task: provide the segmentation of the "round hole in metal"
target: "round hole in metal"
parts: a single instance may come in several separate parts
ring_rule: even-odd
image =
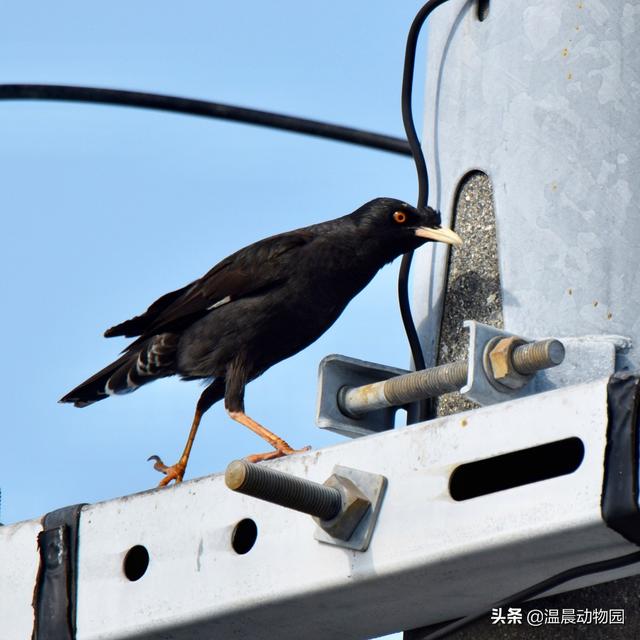
[[[478,20],[482,22],[489,16],[490,0],[478,0],[477,7],[477,16]]]
[[[141,545],[135,545],[126,553],[123,564],[123,570],[126,577],[131,581],[137,581],[145,574],[149,564],[149,554],[146,548]]]
[[[256,542],[258,529],[256,524],[251,518],[245,518],[236,524],[233,531],[231,541],[232,547],[237,554],[245,554],[249,552]]]

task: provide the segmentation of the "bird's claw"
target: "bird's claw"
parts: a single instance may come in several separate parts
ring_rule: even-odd
[[[156,470],[165,474],[168,468],[163,462],[161,458],[157,455],[152,455],[147,458],[147,461],[155,461],[153,467]]]
[[[276,450],[276,451],[259,454],[255,454],[244,457],[248,462],[255,463],[263,461],[270,460],[297,453],[302,453],[310,450],[311,446],[307,446],[300,449],[293,449],[290,447],[283,447]]]
[[[158,485],[160,487],[165,486],[172,481],[176,481],[176,484],[182,482],[186,468],[186,464],[181,461],[171,466],[167,466],[158,455],[152,455],[147,459],[148,461],[155,460],[153,468],[161,473],[165,474],[165,476]]]

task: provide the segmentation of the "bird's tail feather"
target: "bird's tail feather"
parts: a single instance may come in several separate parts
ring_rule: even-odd
[[[178,335],[165,333],[153,337],[137,345],[134,349],[128,350],[119,358],[103,369],[92,376],[60,399],[61,403],[72,403],[77,407],[84,407],[115,394],[123,394],[131,392],[141,386],[158,378],[173,375],[175,371],[175,358]]]

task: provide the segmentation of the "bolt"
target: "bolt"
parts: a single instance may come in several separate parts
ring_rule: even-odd
[[[523,375],[516,370],[513,364],[512,355],[517,347],[526,345],[526,341],[520,338],[513,336],[501,338],[497,337],[489,340],[484,347],[483,358],[484,369],[487,377],[493,386],[500,390],[504,390],[504,387],[514,390],[520,389],[527,384],[529,377]]]
[[[391,406],[402,406],[420,399],[431,397],[436,397],[445,393],[456,391],[466,384],[468,372],[468,362],[455,362],[394,377],[387,380],[357,387],[343,387],[338,393],[338,405],[341,411],[349,417],[358,419],[366,412]]]
[[[556,366],[562,362],[565,354],[564,347],[558,340],[550,339],[529,343],[515,336],[503,338],[495,338],[487,343],[485,350],[485,371],[491,381],[515,390],[519,389],[526,385],[532,374],[540,370]]]
[[[342,508],[342,493],[337,489],[294,476],[271,468],[242,460],[236,460],[229,464],[225,473],[225,481],[228,487],[232,490],[315,516],[323,520],[332,520],[339,514]]]
[[[555,339],[548,339],[530,343],[519,346],[514,349],[512,357],[513,365],[518,372],[525,375],[535,373],[536,371],[557,366],[563,362],[565,355],[564,345],[559,341]]]
[[[434,397],[450,392],[459,390],[467,382],[468,368],[468,362],[454,362],[406,375],[386,380],[384,387],[384,393],[388,401],[395,406],[400,406],[414,401],[418,393],[421,398]]]
[[[315,519],[318,525],[331,536],[343,540],[349,540],[355,530],[371,507],[371,502],[349,478],[334,473],[325,483],[325,487],[333,487],[341,493],[342,505],[340,512],[331,520]]]
[[[384,408],[402,406],[425,398],[434,397],[460,389],[467,383],[468,371],[468,362],[460,361],[397,376],[386,380],[356,387],[344,387],[339,390],[337,400],[338,407],[343,414],[353,419],[359,419],[368,412]],[[565,354],[564,347],[560,341],[551,339],[528,343],[518,337],[496,338],[487,343],[484,358],[487,375],[498,390],[505,391],[504,387],[519,389],[529,381],[531,375],[537,371],[559,365],[563,361]]]

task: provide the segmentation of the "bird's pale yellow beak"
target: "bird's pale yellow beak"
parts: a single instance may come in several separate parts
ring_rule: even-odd
[[[462,245],[463,242],[459,235],[449,228],[442,228],[420,227],[414,232],[418,236],[423,237],[433,241],[442,242],[452,245],[458,246]]]

